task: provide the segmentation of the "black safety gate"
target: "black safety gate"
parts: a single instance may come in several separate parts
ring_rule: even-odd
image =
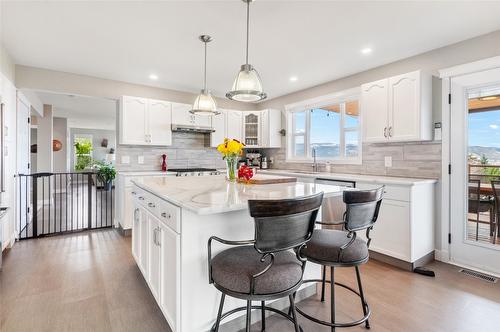
[[[113,227],[114,204],[113,195],[114,187],[113,183],[102,183],[95,172],[74,172],[72,173],[38,173],[26,175],[22,174],[17,176],[18,196],[18,239],[26,239],[82,231],[92,229]]]

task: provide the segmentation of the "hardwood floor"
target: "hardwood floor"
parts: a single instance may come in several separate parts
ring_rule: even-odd
[[[130,254],[130,238],[123,238],[115,230],[104,230],[18,242],[4,258],[3,270],[0,274],[1,312],[0,332],[19,331],[170,331]],[[361,268],[365,292],[373,312],[371,320],[372,331],[500,331],[500,284],[492,284],[458,273],[458,268],[437,262],[429,266],[437,272],[437,278],[428,278],[373,261]],[[337,315],[340,320],[355,319],[362,314],[359,299],[339,289],[337,293]],[[323,304],[314,298],[298,303],[301,308],[324,319],[329,320],[329,299]],[[289,322],[277,317],[268,317],[267,322],[267,332],[293,331]],[[337,280],[355,287],[354,269],[338,269]],[[304,331],[331,331],[299,317]],[[364,327],[354,327],[344,331],[364,331]],[[260,331],[260,322],[253,326],[252,331]]]

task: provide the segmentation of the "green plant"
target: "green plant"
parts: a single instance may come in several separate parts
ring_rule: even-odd
[[[100,181],[106,184],[114,180],[116,176],[116,171],[113,165],[100,162],[94,164],[97,169],[97,176]]]
[[[480,163],[481,165],[485,165],[488,164],[489,161],[487,157],[483,154],[480,159]]]
[[[92,145],[92,141],[89,139],[84,139],[80,138],[74,143],[76,157],[75,166],[75,170],[80,171],[86,169],[92,165],[92,160],[91,153],[93,149]]]

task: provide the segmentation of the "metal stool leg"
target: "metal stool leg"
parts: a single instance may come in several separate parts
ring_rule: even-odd
[[[266,327],[265,324],[265,301],[261,301],[261,331],[264,332]]]
[[[214,330],[216,332],[218,332],[221,319],[223,307],[224,306],[225,294],[222,294],[220,303],[218,313],[216,322]]]
[[[334,269],[335,269],[332,265],[330,269],[331,271],[331,280],[330,284],[331,298],[331,323],[334,324],[335,324],[335,286]],[[333,332],[335,332],[335,327],[333,326],[332,325],[331,330]]]
[[[246,332],[250,332],[251,320],[251,308],[252,310],[251,303],[253,303],[249,300],[248,302],[247,300],[247,308],[246,313],[247,311],[246,322]]]
[[[357,279],[358,287],[360,295],[363,311],[363,312],[366,317],[367,313],[366,303],[362,286],[362,284],[359,270],[359,266],[355,266],[356,275]],[[369,320],[367,319],[365,322],[365,326],[368,330],[370,327]]]
[[[299,324],[298,323],[297,316],[295,308],[294,297],[293,295],[289,295],[290,305],[290,307],[294,324],[295,332],[300,332]]]
[[[321,302],[324,302],[325,300],[325,292],[326,274],[326,266],[323,265],[322,268],[322,281],[321,298]]]

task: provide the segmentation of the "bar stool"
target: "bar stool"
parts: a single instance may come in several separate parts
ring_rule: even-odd
[[[306,261],[300,254],[301,250],[310,239],[314,230],[316,218],[323,199],[323,193],[296,199],[274,200],[249,200],[250,215],[254,218],[255,230],[255,236],[253,240],[243,241],[229,241],[213,236],[208,240],[208,252],[209,282],[215,286],[222,294],[216,321],[212,327],[212,331],[218,331],[222,319],[239,311],[246,310],[246,331],[250,331],[251,309],[260,309],[262,316],[262,331],[265,330],[265,310],[279,314],[292,322],[296,332],[302,331],[297,321],[293,295],[302,284],[303,277]],[[290,302],[290,314],[265,305],[265,301],[288,297]],[[246,307],[240,307],[222,314],[225,299],[226,295],[247,301]],[[236,246],[223,251],[212,258],[212,241],[216,241],[226,245]],[[259,301],[261,306],[252,306],[252,301]]]
[[[307,314],[297,306],[296,311],[308,319],[322,325],[330,326],[332,331],[337,327],[351,327],[365,323],[366,328],[370,329],[369,320],[371,311],[365,299],[359,269],[359,265],[366,263],[369,258],[368,248],[371,240],[369,234],[377,219],[382,199],[384,187],[372,190],[358,191],[344,191],[343,198],[346,208],[342,222],[318,222],[318,224],[329,225],[342,225],[345,231],[326,229],[316,229],[311,239],[302,250],[302,254],[309,261],[323,265],[322,279],[307,280],[303,283],[314,282],[322,282],[321,301],[324,303],[325,283],[329,283],[331,292],[331,322],[324,321]],[[364,315],[361,319],[350,322],[337,322],[335,318],[335,285],[345,288],[360,297]],[[341,283],[335,282],[335,267],[355,267],[357,281],[359,292],[348,286]],[[357,237],[357,231],[366,230],[367,242]],[[330,266],[331,280],[326,280],[326,266]]]

